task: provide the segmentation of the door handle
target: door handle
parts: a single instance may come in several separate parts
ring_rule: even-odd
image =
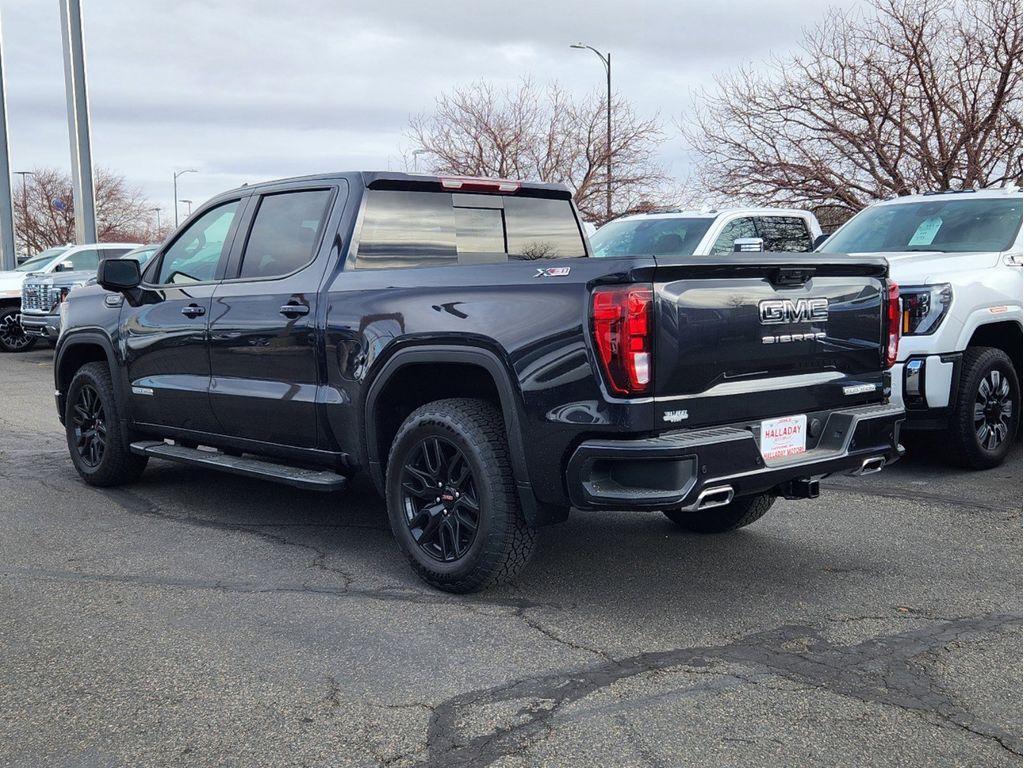
[[[280,308],[280,314],[281,314],[287,317],[297,317],[307,315],[309,312],[309,306],[306,305],[289,303]]]
[[[206,311],[204,307],[195,304],[191,304],[181,308],[181,313],[189,318],[193,318],[204,315]]]

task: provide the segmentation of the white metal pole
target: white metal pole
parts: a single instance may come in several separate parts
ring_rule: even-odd
[[[91,153],[89,108],[88,103],[83,33],[80,0],[59,0],[61,18],[67,104],[73,185],[76,241],[80,244],[96,242],[95,195]]]
[[[11,179],[9,159],[8,130],[6,108],[6,89],[3,57],[2,24],[0,24],[0,269],[11,270],[16,266],[15,246],[11,190]]]

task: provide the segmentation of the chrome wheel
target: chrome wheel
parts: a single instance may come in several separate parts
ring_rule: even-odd
[[[93,468],[98,467],[105,453],[107,431],[105,421],[105,412],[98,392],[90,385],[86,384],[80,388],[74,406],[72,419],[75,447],[83,464]]]
[[[1013,402],[1010,392],[1010,382],[998,369],[992,369],[980,381],[974,404],[973,419],[975,432],[979,445],[989,451],[995,450],[1006,440],[1010,433],[1010,426],[1013,421]]]
[[[7,351],[20,351],[25,348],[32,342],[32,338],[27,335],[21,325],[17,320],[17,314],[11,312],[0,317],[0,345]]]
[[[419,548],[434,560],[450,563],[461,559],[469,550],[475,540],[480,521],[480,510],[473,474],[466,457],[455,444],[441,437],[429,436],[420,441],[409,453],[401,471],[402,507],[409,532]]]

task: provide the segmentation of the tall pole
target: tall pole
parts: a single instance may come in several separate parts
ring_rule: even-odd
[[[5,77],[3,65],[2,28],[0,26],[0,267],[4,270],[13,270],[16,266],[11,189],[11,184],[6,107],[6,96]]]
[[[594,52],[601,61],[606,70],[606,118],[607,122],[606,129],[606,220],[611,220],[612,216],[612,93],[611,66],[611,53],[603,54],[594,47],[580,43],[569,45],[575,49],[585,49]]]
[[[74,187],[75,241],[80,244],[95,243],[97,239],[95,208],[95,191],[92,166],[89,111],[87,91],[84,46],[80,0],[59,0],[65,71],[66,94],[71,152],[72,178]]]
[[[22,197],[23,219],[22,223],[25,252],[26,257],[32,255],[26,232],[28,228],[28,208],[27,185],[27,177],[35,174],[34,172],[24,171],[19,171],[14,173],[21,176],[22,180]]]
[[[611,54],[609,51],[606,59],[607,91],[606,104],[607,110],[606,155],[606,170],[607,174],[606,185],[606,201],[607,219],[611,221],[612,215],[612,90],[611,67]]]

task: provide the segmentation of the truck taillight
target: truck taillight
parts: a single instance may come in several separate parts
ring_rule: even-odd
[[[608,386],[614,394],[630,396],[644,395],[650,391],[653,377],[653,330],[651,318],[653,291],[648,287],[626,286],[611,286],[595,288],[592,297],[591,316],[594,339]]]
[[[899,342],[901,334],[901,316],[899,287],[895,282],[889,281],[887,285],[887,342],[884,368],[889,369],[894,365],[897,359]]]

